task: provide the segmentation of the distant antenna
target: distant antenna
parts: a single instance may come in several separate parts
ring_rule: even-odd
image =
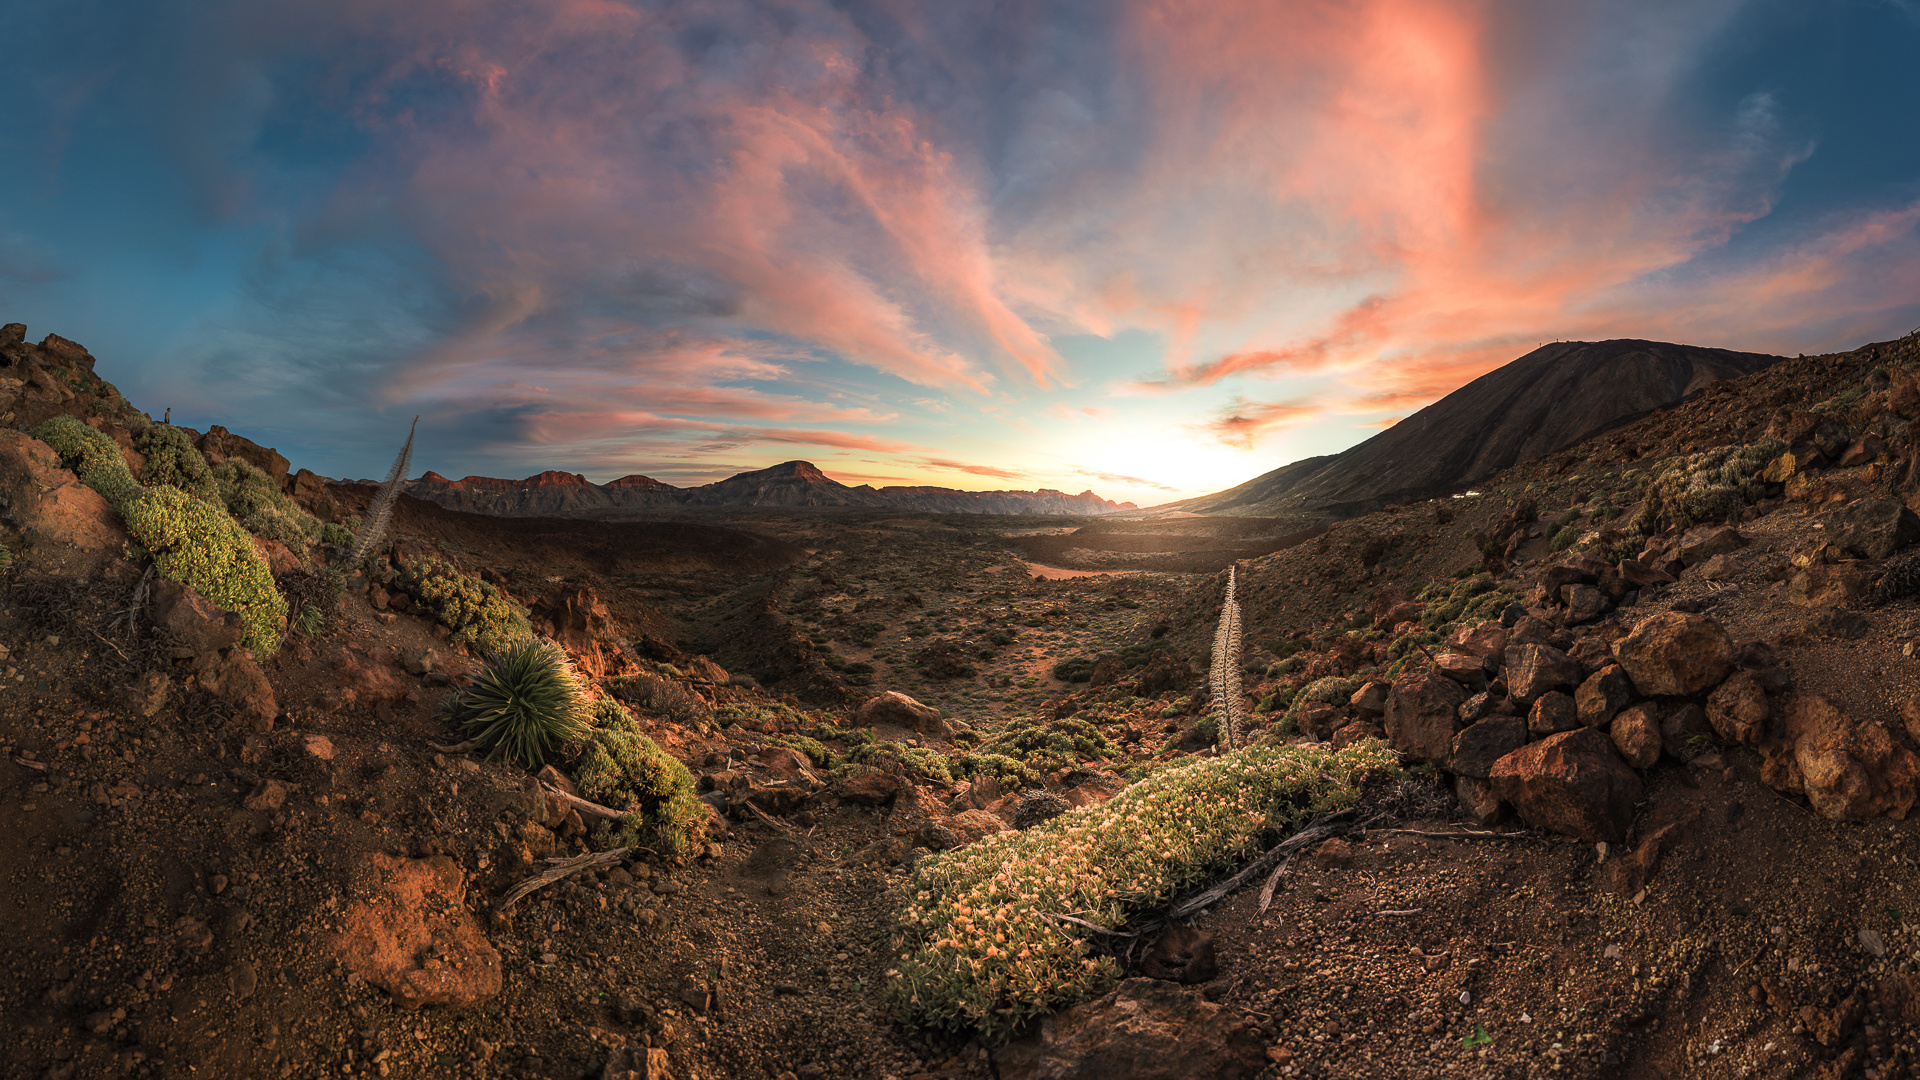
[[[415,415],[408,438],[391,469],[372,506],[362,527],[362,531],[348,560],[350,564],[358,564],[367,557],[379,542],[389,522],[399,487],[409,466],[415,431],[419,417]]]

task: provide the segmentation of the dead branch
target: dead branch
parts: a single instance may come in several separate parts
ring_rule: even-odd
[[[580,871],[621,861],[635,848],[624,847],[558,860],[549,860],[558,864],[520,883],[494,905],[495,910],[504,911],[519,899],[537,890]]]
[[[1230,878],[1211,888],[1174,906],[1169,913],[1168,919],[1184,918],[1223,899],[1274,863],[1311,843],[1347,832],[1355,827],[1351,822],[1329,820],[1340,815],[1331,815],[1313,823],[1281,842]]]
[[[613,820],[620,820],[627,816],[626,812],[614,810],[570,794],[542,782],[541,786],[544,791],[568,804],[586,815]]]
[[[1404,834],[1432,838],[1516,841],[1536,841],[1540,838],[1524,833],[1501,833],[1466,830],[1430,831],[1400,828],[1393,829],[1365,829],[1360,835]]]
[[[1270,905],[1272,898],[1280,879],[1290,866],[1292,859],[1291,853],[1274,870],[1265,883],[1260,894],[1257,915],[1263,915]]]

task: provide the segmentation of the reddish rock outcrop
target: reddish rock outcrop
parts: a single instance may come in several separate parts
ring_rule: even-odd
[[[1585,727],[1534,742],[1498,760],[1491,771],[1490,780],[1495,794],[1513,807],[1532,826],[1590,841],[1622,842],[1643,789],[1639,778],[1617,752],[1606,735]]]
[[[1902,819],[1913,805],[1920,780],[1920,758],[1893,740],[1889,731],[1878,723],[1855,721],[1829,700],[1816,694],[1799,693],[1786,701],[1777,725],[1777,737],[1766,743],[1762,779],[1777,790],[1806,796],[1816,811],[1835,820],[1863,820],[1882,815]]]
[[[1218,1080],[1249,1080],[1268,1066],[1263,1040],[1256,1029],[1241,1014],[1207,1000],[1200,991],[1153,979],[1133,977],[1103,997],[1044,1018],[1037,1031],[998,1050],[993,1057],[1001,1080],[1190,1080],[1199,1076]]]
[[[39,537],[93,551],[121,551],[129,538],[116,513],[102,496],[80,483],[74,474],[60,467],[59,456],[52,448],[21,431],[0,428],[0,498],[19,527]]]
[[[951,733],[939,711],[897,691],[887,691],[861,705],[852,718],[853,725],[860,727],[878,727],[887,726],[904,728],[930,738],[947,739]]]
[[[1579,664],[1560,650],[1544,644],[1523,644],[1509,647],[1506,653],[1506,676],[1509,694],[1522,704],[1530,707],[1538,697],[1555,690],[1572,690],[1579,685],[1582,675]]]
[[[457,863],[444,855],[410,860],[373,852],[365,856],[354,894],[331,945],[342,964],[369,983],[387,990],[404,1008],[431,1004],[472,1005],[496,995],[501,987],[501,960],[465,907],[465,879]]]
[[[595,680],[637,674],[639,666],[614,643],[620,632],[606,604],[589,585],[574,585],[564,588],[552,598],[534,605],[531,611],[537,629],[551,637],[565,648],[582,674]]]
[[[1678,612],[1665,612],[1641,621],[1630,634],[1615,644],[1615,655],[1637,691],[1643,696],[1666,695],[1684,696],[1704,692],[1721,682],[1734,668],[1735,649],[1723,626],[1708,616]]]

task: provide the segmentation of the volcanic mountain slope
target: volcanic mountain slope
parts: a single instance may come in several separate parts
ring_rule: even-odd
[[[790,461],[766,469],[742,473],[711,484],[685,489],[633,474],[598,486],[580,475],[549,470],[519,481],[472,476],[457,481],[429,472],[407,486],[408,494],[453,510],[504,516],[535,516],[663,507],[853,507],[955,513],[1094,515],[1134,509],[1134,503],[1114,503],[1087,490],[1075,496],[1055,490],[975,492],[936,487],[852,487],[836,482],[808,461]]]
[[[1490,477],[1502,469],[1569,447],[1651,411],[1673,405],[1710,384],[1752,373],[1781,359],[1776,356],[1631,339],[1596,342],[1558,342],[1542,347],[1473,381],[1376,436],[1342,453],[1295,462],[1223,492],[1159,508],[1213,514],[1264,516],[1290,514],[1347,517],[1393,502],[1433,496]]]

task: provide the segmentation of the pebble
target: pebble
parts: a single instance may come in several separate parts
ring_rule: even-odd
[[[1877,958],[1883,958],[1887,952],[1887,947],[1883,937],[1878,931],[1871,929],[1861,929],[1857,935],[1857,939],[1862,949]]]

